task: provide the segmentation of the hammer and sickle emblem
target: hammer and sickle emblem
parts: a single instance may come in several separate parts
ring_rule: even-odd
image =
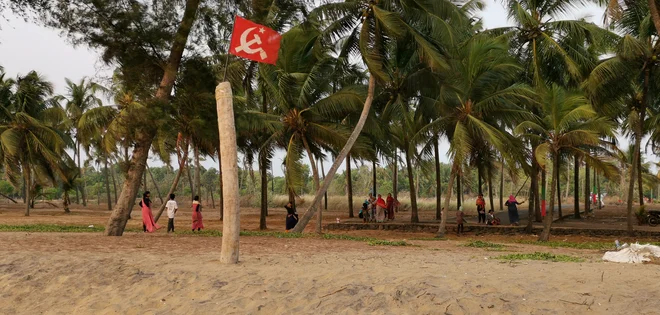
[[[249,54],[259,53],[262,60],[266,59],[268,57],[266,52],[260,47],[254,48],[250,47],[255,44],[260,45],[262,44],[261,38],[258,34],[254,34],[253,39],[249,41],[247,39],[248,35],[257,28],[255,27],[246,29],[241,35],[240,40],[241,45],[235,48],[236,53],[243,51]]]

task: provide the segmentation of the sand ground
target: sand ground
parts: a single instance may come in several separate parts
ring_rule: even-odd
[[[601,262],[603,251],[570,249],[508,243],[502,252],[462,246],[470,239],[504,242],[520,239],[534,240],[534,236],[451,236],[445,241],[415,240],[433,236],[422,233],[401,233],[386,231],[354,231],[347,234],[393,240],[405,239],[414,247],[370,246],[365,241],[331,240],[316,238],[289,239],[269,236],[241,237],[241,262],[234,266],[220,265],[219,260],[221,238],[187,235],[166,235],[162,229],[155,234],[129,232],[121,237],[106,237],[98,233],[44,233],[0,232],[0,314],[321,314],[658,314],[660,306],[659,264],[627,265]],[[20,209],[3,207],[0,211],[0,223],[13,225],[41,223],[71,225],[106,224],[109,212],[98,209],[82,210],[74,209],[73,214],[65,215],[58,209],[37,208],[30,217],[24,217]],[[509,253],[531,253],[539,251],[581,257],[585,262],[503,261],[494,257]],[[243,229],[258,229],[257,209],[247,209],[242,217]],[[283,229],[282,210],[272,210],[268,229],[278,231]],[[185,229],[189,223],[189,211],[181,210],[178,229]],[[221,223],[208,211],[207,228],[221,229]],[[561,237],[573,241],[614,241],[609,239],[577,237]],[[129,222],[129,227],[135,229],[141,227],[139,216]],[[329,212],[326,218],[328,223],[341,214]]]
[[[529,245],[508,245],[507,252],[547,251],[581,257],[587,261],[580,263],[526,261],[510,262],[492,259],[502,253],[460,246],[462,241],[408,241],[418,246],[404,247],[372,246],[356,241],[312,239],[283,239],[272,237],[243,237],[241,243],[241,262],[233,267],[219,264],[220,238],[214,237],[129,234],[122,237],[107,237],[94,233],[11,233],[1,233],[0,242],[0,314],[283,314],[288,313],[311,314],[581,314],[589,312],[596,314],[657,314],[659,307],[658,265],[626,265],[600,262],[601,252],[592,250],[552,249]]]

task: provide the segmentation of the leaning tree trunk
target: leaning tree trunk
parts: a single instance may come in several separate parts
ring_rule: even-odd
[[[446,227],[449,208],[452,191],[453,189],[454,179],[456,175],[458,167],[458,162],[454,159],[450,173],[448,184],[448,189],[446,190],[446,194],[444,204],[444,208],[443,206],[444,212],[441,218],[440,223],[436,237],[443,238],[446,234]]]
[[[539,211],[535,211],[535,221],[538,222],[542,222],[542,214],[543,210],[547,211],[546,202],[546,192],[547,174],[546,169],[544,166],[541,170],[541,189],[540,198]]]
[[[194,181],[191,175],[190,168],[190,163],[189,163],[186,168],[186,171],[190,189],[191,191],[191,200],[193,200],[197,192],[195,190],[194,185]]]
[[[63,205],[65,213],[70,213],[70,211],[69,207],[71,202],[70,199],[68,190],[65,189],[63,193]]]
[[[553,170],[551,178],[551,182],[550,203],[546,215],[544,219],[544,227],[542,232],[539,237],[538,241],[549,241],[552,223],[553,222],[554,206],[556,192],[555,190],[559,175],[559,152],[555,151],[553,154]]]
[[[406,165],[408,173],[409,184],[410,188],[411,214],[411,223],[419,223],[419,219],[418,212],[416,196],[416,190],[414,184],[414,178],[411,158],[410,155],[410,148],[407,148],[405,152]]]
[[[596,188],[597,203],[597,207],[598,209],[602,209],[601,204],[601,194],[600,179],[599,172],[596,171],[596,182],[597,190]]]
[[[644,206],[644,196],[643,181],[641,163],[641,152],[636,152],[637,159],[636,164],[637,162],[637,175],[639,202],[640,206]],[[594,185],[596,184],[595,182]]]
[[[579,164],[580,166],[579,156],[575,153],[574,160],[574,177],[573,181],[574,185],[574,215],[576,219],[580,219],[581,218],[580,214],[579,201]]]
[[[658,6],[655,0],[648,0],[648,4],[653,23],[658,34],[660,34],[660,11],[658,10]]]
[[[111,174],[113,186],[114,199],[115,203],[116,203],[118,199],[117,188],[116,178],[115,173],[114,166],[110,168]]]
[[[398,201],[398,149],[395,148],[394,158],[393,167],[394,165],[393,178],[393,198]]]
[[[461,180],[461,174],[460,170],[459,170],[456,175],[456,182],[457,202],[457,208],[460,208],[462,205],[462,193]]]
[[[188,148],[186,144],[183,156],[179,162],[179,168],[172,184],[167,195],[168,197],[176,191],[179,182],[183,171],[186,167],[187,160],[188,156]],[[157,222],[161,216],[165,208],[166,203],[162,203],[159,208],[158,212],[154,218],[154,221]]]
[[[0,193],[0,196],[5,198],[11,201],[16,204],[18,202],[15,200],[11,197],[7,195]]]
[[[370,76],[369,83],[369,87],[367,97],[360,117],[356,126],[347,142],[336,159],[323,182],[321,189],[317,193],[310,207],[303,215],[294,229],[293,232],[300,233],[303,231],[316,211],[321,198],[330,185],[331,182],[334,177],[337,170],[350,151],[360,134],[368,116],[373,101],[375,86],[375,78]]]
[[[327,190],[324,195],[324,210],[327,210],[328,205],[328,201]],[[323,161],[319,159],[319,163],[321,167],[321,174],[324,180],[325,176],[325,173],[324,168]]]
[[[307,139],[302,135],[303,144],[307,152],[308,157],[311,165],[314,183],[314,189],[316,193],[319,193],[320,182],[319,175],[316,163]],[[319,207],[318,215],[317,213],[317,218],[316,233],[321,234],[322,232],[322,211]]]
[[[439,149],[439,145],[438,143],[439,139],[434,139],[434,150],[436,181],[436,220],[441,220],[441,209],[442,211],[441,202],[442,202],[441,197],[442,193],[441,188],[441,172],[440,168]]]
[[[110,182],[109,174],[107,157],[105,157],[104,162],[105,183],[107,198],[107,202],[108,210],[112,210],[112,199],[110,189],[109,180]]]
[[[259,154],[259,165],[261,186],[260,189],[260,219],[259,230],[266,230],[267,228],[266,220],[268,204],[268,190],[267,183],[268,185],[267,170],[267,166],[268,162],[267,158],[267,154],[262,150]]]
[[[136,197],[142,175],[144,171],[152,142],[155,136],[155,132],[142,130],[137,132],[135,139],[135,146],[121,194],[105,229],[105,234],[109,236],[121,236],[124,230]],[[167,62],[164,66],[164,73],[154,98],[160,102],[166,103],[169,102],[173,86],[176,79],[178,70],[186,45],[190,31],[194,23],[196,14],[201,0],[186,0],[185,10],[180,24],[175,35]]]
[[[147,164],[146,168],[148,172],[158,196],[159,199],[162,205],[163,204],[165,203],[163,200],[162,195],[159,188],[158,184],[155,180],[153,175],[151,171],[151,169]]]
[[[347,188],[348,204],[349,214],[349,218],[354,218],[353,201],[353,193],[351,171],[350,154],[348,154],[346,160],[346,174]]]
[[[238,175],[238,164],[236,134],[235,128],[231,86],[229,82],[222,82],[217,86],[215,95],[217,104],[217,109],[221,154],[223,183],[224,195],[223,199],[225,212],[224,217],[222,245],[220,261],[226,264],[236,264],[239,259],[240,212],[239,190],[237,181]]]

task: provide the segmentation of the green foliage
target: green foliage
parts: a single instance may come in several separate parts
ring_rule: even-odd
[[[519,253],[503,255],[495,257],[495,259],[512,261],[515,260],[536,260],[558,262],[582,262],[585,260],[581,258],[565,255],[557,255],[545,252],[535,252],[533,253]]]
[[[2,224],[0,227],[0,232],[62,232],[66,233],[77,232],[100,232],[104,231],[104,226],[99,226],[90,227],[84,226],[66,225],[44,224],[16,225],[10,225]]]
[[[405,241],[399,241],[379,240],[371,240],[366,243],[370,246],[409,246],[410,244]]]
[[[614,248],[614,242],[578,242],[556,241],[552,241],[542,242],[523,240],[519,240],[515,242],[517,243],[535,245],[542,246],[546,246],[554,248],[563,248],[586,249],[603,250],[610,249]]]

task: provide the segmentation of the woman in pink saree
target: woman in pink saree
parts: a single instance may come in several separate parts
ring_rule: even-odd
[[[154,222],[153,214],[151,208],[150,192],[146,191],[143,195],[143,197],[139,204],[141,207],[142,211],[143,227],[143,231],[151,233],[155,231],[161,227]]]
[[[192,209],[192,231],[194,232],[195,230],[199,231],[204,228],[202,217],[202,207],[199,201],[199,196],[195,196],[193,200]]]

